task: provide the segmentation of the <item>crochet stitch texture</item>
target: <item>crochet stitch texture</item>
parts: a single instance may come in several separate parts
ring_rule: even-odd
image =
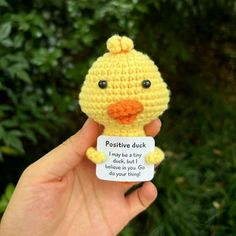
[[[114,35],[108,39],[106,44],[108,51],[94,62],[87,74],[79,96],[79,101],[82,111],[97,122],[104,126],[103,134],[111,136],[145,136],[143,127],[151,121],[158,117],[167,109],[169,100],[169,91],[166,84],[163,80],[157,67],[151,59],[146,55],[134,49],[134,45],[132,40],[125,36]],[[96,152],[90,149],[87,154],[94,156]],[[153,163],[156,159],[152,156],[149,161]],[[92,160],[97,163],[97,160]]]

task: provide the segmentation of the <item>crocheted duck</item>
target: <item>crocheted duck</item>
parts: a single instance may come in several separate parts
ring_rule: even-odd
[[[106,44],[108,51],[102,56],[97,59],[89,70],[81,90],[79,97],[79,101],[82,111],[94,120],[104,126],[103,135],[112,136],[145,136],[144,126],[162,114],[167,108],[169,100],[169,91],[166,84],[163,80],[157,67],[151,59],[146,55],[134,49],[134,45],[132,40],[125,36],[114,35],[108,39]],[[155,151],[147,154],[145,158],[147,164],[159,164],[164,158],[164,152],[159,148],[155,146]],[[102,152],[98,151],[93,147],[89,147],[86,153],[87,157],[94,163],[100,163],[105,161],[106,157]]]

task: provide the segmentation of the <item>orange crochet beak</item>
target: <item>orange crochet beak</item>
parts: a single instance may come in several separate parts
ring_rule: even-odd
[[[133,100],[123,100],[113,104],[112,103],[109,107],[108,105],[108,115],[112,118],[116,120],[118,122],[122,124],[129,124],[133,122],[136,118],[138,114],[140,114],[143,110],[144,109],[142,104],[140,102]]]

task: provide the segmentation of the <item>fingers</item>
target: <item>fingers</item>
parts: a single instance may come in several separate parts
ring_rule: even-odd
[[[68,139],[63,143],[38,160],[38,161],[30,166],[35,169],[36,173],[40,176],[44,175],[54,178],[58,178],[63,177],[66,173],[74,168],[83,158],[87,149],[95,143],[97,138],[100,133],[100,128],[98,124],[90,119],[88,119],[80,131],[79,131]]]
[[[137,189],[126,197],[126,200],[130,209],[130,214],[132,218],[134,217],[146,209],[156,198],[158,193],[157,194],[157,190],[155,186],[152,182],[145,182],[141,187]]]
[[[154,120],[145,126],[144,129],[147,136],[151,136],[155,137],[159,132],[161,127],[161,121],[159,119],[155,119],[157,120]]]
[[[81,160],[83,158],[88,147],[92,146],[96,141],[97,137],[101,134],[101,127],[95,122],[89,119],[87,121],[79,132],[72,136],[62,144],[50,152],[33,164],[28,169],[34,168],[33,171],[35,175],[42,176],[44,174],[53,178],[53,177],[60,178],[64,176],[67,172],[75,167]],[[149,124],[145,126],[145,131],[148,136],[155,136],[159,132],[161,125],[160,120],[154,120]]]

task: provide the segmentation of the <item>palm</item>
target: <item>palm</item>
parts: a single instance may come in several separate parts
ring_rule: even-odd
[[[55,212],[58,216],[60,220],[55,227],[58,227],[59,232],[63,235],[82,235],[85,226],[86,228],[87,235],[116,235],[121,230],[123,226],[127,224],[130,219],[131,214],[131,210],[124,194],[130,186],[130,184],[109,182],[107,181],[102,181],[96,178],[95,173],[95,166],[85,158],[79,167],[68,173],[65,180],[66,184],[63,184],[64,187],[60,190],[63,194],[57,193],[61,196],[60,201],[55,202]],[[62,202],[65,207],[63,210],[58,210]],[[84,227],[80,228],[82,224]]]
[[[95,167],[88,159],[83,159],[80,165],[68,173],[61,179],[37,183],[29,181],[25,186],[20,185],[20,187],[29,189],[26,196],[24,197],[25,201],[21,203],[21,211],[25,211],[25,222],[28,222],[25,226],[27,231],[28,225],[32,225],[32,232],[27,232],[31,235],[84,235],[83,232],[86,231],[86,235],[116,235],[128,222],[134,213],[132,207],[124,196],[125,192],[132,186],[128,183],[117,183],[106,181],[102,181],[96,178],[95,173]],[[27,179],[33,179],[28,174]],[[28,199],[34,199],[34,201],[28,201]]]

